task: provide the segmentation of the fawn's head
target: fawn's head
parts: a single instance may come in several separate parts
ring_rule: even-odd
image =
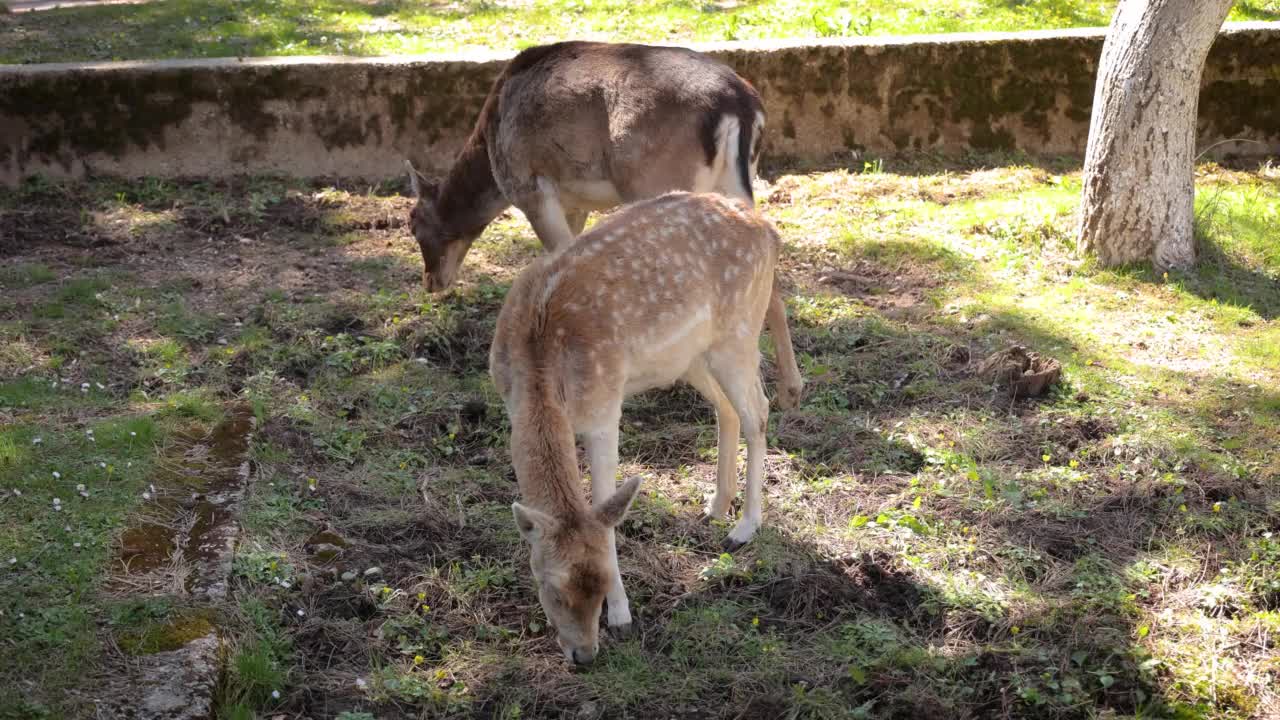
[[[599,618],[605,596],[611,586],[616,571],[608,544],[608,532],[621,521],[637,491],[641,479],[633,478],[622,485],[614,495],[597,507],[567,518],[558,518],[517,502],[511,507],[521,536],[531,545],[530,562],[540,601],[549,622],[557,630],[557,640],[567,660],[576,664],[590,664],[598,650]]]
[[[424,284],[428,292],[443,291],[452,285],[464,257],[478,234],[470,236],[452,231],[442,218],[440,212],[439,183],[428,179],[407,162],[411,185],[416,202],[410,214],[410,229],[420,248],[424,262]]]

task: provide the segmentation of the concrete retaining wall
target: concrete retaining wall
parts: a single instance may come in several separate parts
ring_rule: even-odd
[[[400,173],[406,155],[430,170],[444,169],[465,138],[493,80],[510,53],[477,56],[394,58],[276,58],[0,67],[0,183],[12,184],[29,175],[218,176],[251,173],[382,178]],[[1102,29],[1080,31],[979,34],[808,42],[735,43],[699,47],[728,62],[761,90],[770,118],[765,152],[771,157],[818,162],[851,150],[873,154],[922,149],[946,154],[977,150],[1017,149],[1036,154],[1082,154],[1086,138]],[[1280,154],[1280,23],[1230,24],[1215,43],[1205,73],[1199,113],[1202,148],[1232,137],[1253,142],[1219,145],[1217,153]]]

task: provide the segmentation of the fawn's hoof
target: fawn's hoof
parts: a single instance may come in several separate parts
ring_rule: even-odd
[[[632,637],[635,633],[635,622],[627,622],[614,626],[608,626],[606,631],[613,640],[624,641]]]

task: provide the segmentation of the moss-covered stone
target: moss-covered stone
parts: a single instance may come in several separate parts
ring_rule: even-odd
[[[198,638],[204,637],[216,631],[210,613],[193,611],[161,623],[149,625],[140,629],[123,632],[116,638],[120,648],[131,655],[146,655],[175,650]]]

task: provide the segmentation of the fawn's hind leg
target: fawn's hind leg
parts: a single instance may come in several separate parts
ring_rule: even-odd
[[[716,491],[706,510],[707,517],[724,520],[728,516],[733,499],[736,494],[738,443],[740,435],[740,419],[734,407],[710,372],[705,362],[695,362],[683,378],[715,407],[718,438],[718,458]]]
[[[742,516],[724,543],[727,549],[736,549],[750,540],[762,522],[762,487],[768,413],[768,402],[763,390],[759,369],[760,359],[756,336],[752,335],[749,341],[711,350],[707,355],[710,372],[739,416],[747,447],[746,490]]]

